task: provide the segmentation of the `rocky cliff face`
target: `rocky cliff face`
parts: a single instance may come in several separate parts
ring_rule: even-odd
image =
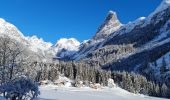
[[[122,25],[118,19],[116,13],[112,11],[109,11],[109,12],[105,20],[101,26],[99,28],[96,34],[93,38],[95,40],[103,39],[107,37],[112,33],[118,30]]]

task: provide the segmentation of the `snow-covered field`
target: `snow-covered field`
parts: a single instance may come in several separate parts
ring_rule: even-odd
[[[4,98],[0,96],[0,100],[6,100]]]
[[[99,89],[97,90],[86,87],[82,88],[68,87],[59,87],[52,85],[48,85],[44,86],[41,86],[40,89],[41,93],[39,97],[38,96],[38,100],[166,100],[166,99],[150,97],[146,96],[133,94],[126,91],[117,87],[110,89],[112,88],[107,88]]]

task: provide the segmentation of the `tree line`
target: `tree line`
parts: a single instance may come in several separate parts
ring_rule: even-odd
[[[164,83],[158,83],[155,81],[150,81],[145,77],[141,75],[134,73],[127,72],[123,71],[124,72],[116,71],[108,71],[93,67],[93,66],[84,62],[65,62],[59,61],[58,63],[54,64],[55,63],[52,64],[34,63],[34,66],[45,66],[40,70],[39,70],[35,79],[36,81],[47,80],[55,81],[60,76],[58,75],[65,74],[63,75],[73,80],[75,80],[75,82],[82,81],[84,85],[89,86],[91,82],[92,83],[98,83],[102,85],[103,86],[107,86],[108,84],[108,79],[113,79],[115,83],[116,84],[120,87],[130,92],[134,93],[138,93],[147,95],[151,96],[162,97],[170,98],[170,88]]]

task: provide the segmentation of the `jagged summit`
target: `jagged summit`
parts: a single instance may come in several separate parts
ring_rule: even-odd
[[[106,18],[105,19],[104,23],[100,26],[96,34],[93,38],[95,40],[101,39],[106,37],[121,27],[122,24],[120,22],[117,17],[117,16],[116,12],[110,11],[109,12]]]
[[[113,19],[114,20],[118,20],[116,12],[110,10],[108,13],[107,17],[106,15],[106,20],[108,20],[108,21]]]

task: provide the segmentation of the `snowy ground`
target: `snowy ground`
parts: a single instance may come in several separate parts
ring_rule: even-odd
[[[4,98],[0,96],[0,100],[6,100]]]
[[[38,100],[166,100],[166,99],[150,97],[146,96],[133,94],[128,92],[124,90],[119,88],[115,88],[111,89],[109,88],[105,88],[97,90],[92,89],[87,87],[88,88],[84,88],[66,87],[57,87],[53,85],[49,85],[45,86],[41,86],[40,88],[41,94],[38,98]]]

